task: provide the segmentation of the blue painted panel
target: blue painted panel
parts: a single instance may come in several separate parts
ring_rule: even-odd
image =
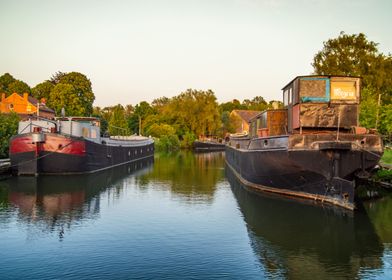
[[[326,84],[325,93],[325,97],[301,97],[301,101],[304,102],[329,102],[330,100],[330,79],[328,78],[309,77],[303,77],[305,78],[301,78],[301,80],[325,80]]]

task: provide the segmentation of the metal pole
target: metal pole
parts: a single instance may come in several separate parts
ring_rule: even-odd
[[[376,121],[375,128],[378,129],[379,113],[379,111],[381,103],[381,93],[379,93],[378,99],[377,110],[376,117]]]

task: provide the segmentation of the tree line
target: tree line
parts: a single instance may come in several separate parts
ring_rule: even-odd
[[[200,135],[214,135],[222,138],[227,133],[234,132],[233,120],[230,120],[230,112],[235,109],[250,110],[256,110],[261,111],[272,107],[273,101],[269,102],[265,101],[263,97],[257,96],[251,100],[246,99],[241,102],[237,99],[229,102],[218,104],[215,94],[212,90],[201,90],[189,89],[171,98],[163,97],[155,99],[150,103],[143,101],[136,105],[128,105],[124,106],[120,104],[109,107],[94,107],[93,116],[100,118],[102,131],[108,131],[109,134],[141,134],[159,138],[158,148],[161,144],[163,149],[173,149],[181,146],[189,148]]]
[[[0,91],[8,95],[14,92],[21,93],[28,93],[40,100],[45,98],[47,106],[55,110],[58,116],[64,107],[66,115],[83,116],[95,116],[101,119],[101,131],[113,135],[117,135],[138,133],[159,138],[156,144],[164,149],[176,148],[180,146],[189,147],[199,135],[216,135],[222,137],[226,134],[234,131],[234,120],[230,118],[230,112],[235,109],[262,111],[272,107],[273,101],[268,102],[261,96],[257,96],[252,99],[234,100],[219,104],[213,90],[203,90],[189,89],[171,98],[163,97],[155,99],[150,103],[143,101],[138,104],[119,105],[104,107],[92,107],[95,98],[90,80],[83,73],[73,72],[68,73],[58,72],[47,80],[31,88],[27,83],[16,79],[9,73],[0,76]],[[312,64],[314,70],[313,74],[320,75],[337,75],[358,76],[362,77],[362,92],[360,110],[360,125],[369,128],[377,128],[381,134],[392,136],[392,58],[390,54],[386,55],[379,51],[375,42],[369,41],[363,33],[349,35],[341,32],[339,36],[323,43],[323,48],[315,54]],[[3,117],[0,121],[5,122]]]

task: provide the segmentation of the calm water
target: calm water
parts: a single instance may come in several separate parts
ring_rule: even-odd
[[[172,155],[156,155],[155,161],[143,162],[88,176],[64,177],[14,178],[0,182],[0,279],[260,279],[264,278],[285,279],[392,279],[392,199],[388,197],[378,201],[365,203],[363,209],[354,214],[329,207],[322,207],[302,202],[256,194],[244,189],[225,168],[223,153],[195,154],[185,152]]]

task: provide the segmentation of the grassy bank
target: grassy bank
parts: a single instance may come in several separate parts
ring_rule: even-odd
[[[387,148],[384,152],[382,159],[381,157],[381,162],[388,164],[392,164],[392,150],[388,149],[387,151]]]

